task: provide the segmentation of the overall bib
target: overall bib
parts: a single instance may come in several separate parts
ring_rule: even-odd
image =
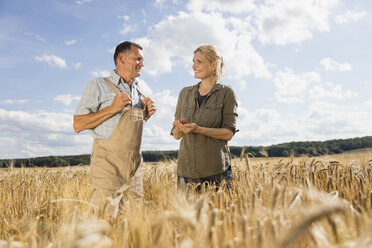
[[[122,111],[120,119],[113,131],[108,139],[95,139],[93,145],[93,150],[91,156],[91,179],[93,191],[91,203],[101,207],[108,199],[111,206],[107,206],[109,212],[113,210],[109,208],[114,208],[116,212],[123,192],[130,187],[131,180],[134,176],[131,187],[140,194],[142,194],[142,171],[140,167],[142,160],[140,149],[142,138],[143,128],[145,121],[145,110],[131,107],[125,107]],[[108,79],[104,78],[115,94],[121,92]]]

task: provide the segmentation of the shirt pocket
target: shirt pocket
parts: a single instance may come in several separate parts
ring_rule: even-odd
[[[196,108],[192,105],[189,105],[182,108],[181,116],[181,119],[186,119],[187,123],[192,123],[193,121],[193,117],[195,109]]]
[[[203,125],[206,127],[217,128],[221,127],[222,123],[222,112],[223,104],[217,104],[215,105],[207,105],[202,113],[201,118],[202,118],[201,123]]]

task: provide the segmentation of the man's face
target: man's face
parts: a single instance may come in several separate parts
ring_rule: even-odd
[[[125,61],[124,66],[125,73],[130,77],[132,78],[132,79],[137,77],[140,76],[140,71],[141,69],[144,65],[143,60],[144,62],[144,59],[142,55],[142,50],[135,46],[131,46],[131,51],[129,55],[127,57],[124,53],[123,55],[124,61]]]

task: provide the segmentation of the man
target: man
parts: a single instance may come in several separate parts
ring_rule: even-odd
[[[134,177],[141,181],[135,180],[137,191],[142,191],[142,174],[140,166],[142,161],[140,150],[143,126],[144,122],[153,115],[156,110],[154,102],[149,98],[143,96],[138,87],[138,82],[134,79],[140,75],[140,71],[143,66],[142,46],[133,42],[126,41],[121,43],[116,47],[114,55],[115,69],[108,78],[97,78],[89,82],[85,89],[75,112],[73,126],[77,133],[89,129],[94,140],[91,158],[91,174],[93,191],[91,202],[100,207],[109,199],[108,211],[117,211],[118,203],[121,199],[122,193],[129,185]]]

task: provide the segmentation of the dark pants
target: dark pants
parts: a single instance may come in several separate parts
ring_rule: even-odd
[[[220,174],[210,176],[201,178],[193,178],[178,176],[177,184],[179,189],[184,188],[185,188],[187,184],[195,184],[198,186],[194,189],[198,192],[200,192],[202,185],[203,185],[207,186],[212,184],[216,185],[216,190],[218,190],[221,183],[224,179],[226,182],[226,190],[230,190],[230,185],[232,181],[232,174],[231,167],[229,167],[226,171]]]

